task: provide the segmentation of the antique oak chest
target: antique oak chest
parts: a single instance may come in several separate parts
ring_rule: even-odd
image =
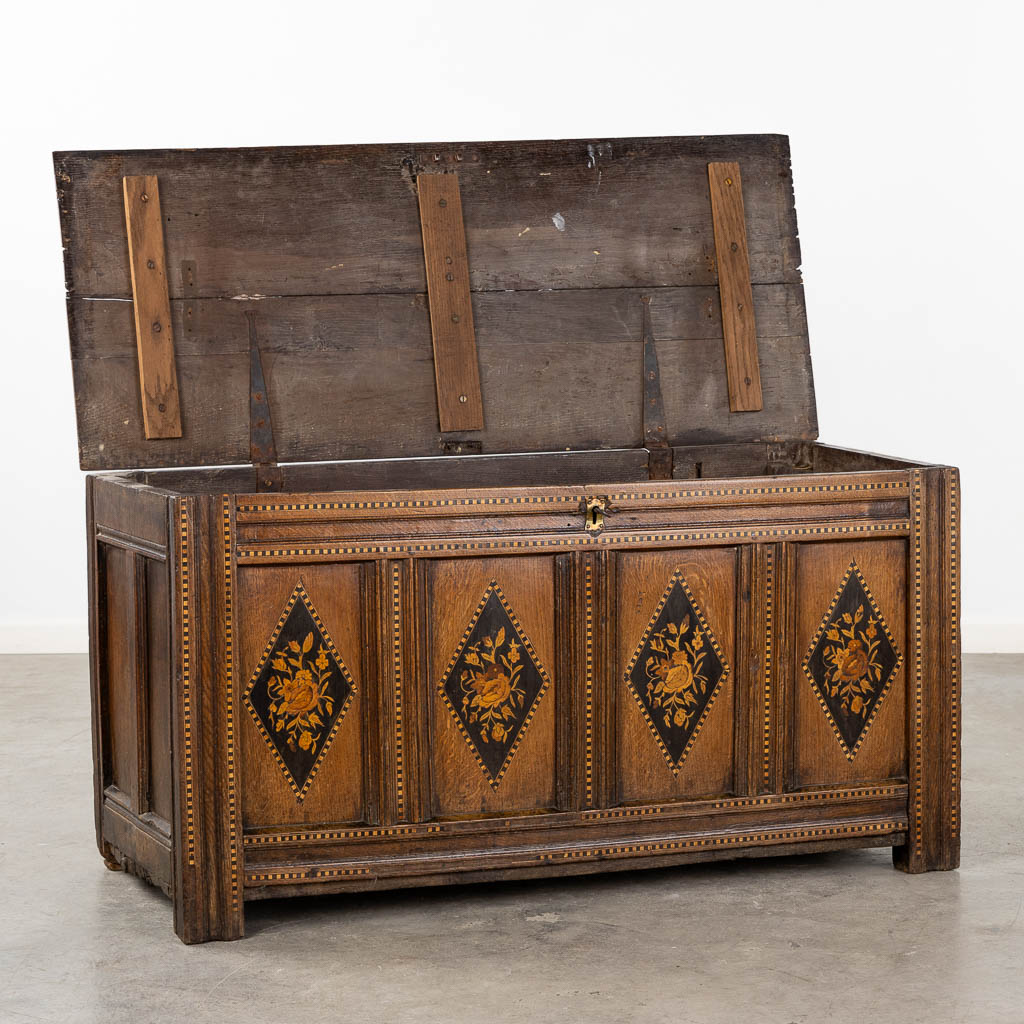
[[[143,876],[172,896],[176,931],[186,943],[242,936],[245,901],[296,894],[503,880],[861,846],[890,846],[906,872],[956,868],[959,857],[958,471],[819,445],[787,140],[779,135],[578,141],[56,154],[81,463],[86,477],[97,843],[108,866]]]

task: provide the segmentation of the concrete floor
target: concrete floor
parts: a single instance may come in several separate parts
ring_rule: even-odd
[[[245,941],[185,948],[172,933],[170,901],[138,880],[105,870],[93,842],[86,660],[80,656],[0,657],[0,776],[4,795],[0,828],[0,1021],[84,1022],[389,1022],[754,1022],[758,1024],[1024,1022],[1024,761],[1019,740],[1024,719],[1024,655],[968,657],[965,665],[963,859],[961,871],[909,877],[891,869],[888,849],[759,860],[559,881],[250,904]]]

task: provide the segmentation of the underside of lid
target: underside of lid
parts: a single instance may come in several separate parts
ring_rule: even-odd
[[[817,429],[787,140],[781,136],[722,137],[208,150],[57,153],[55,160],[64,244],[81,466],[90,469],[281,462],[649,447],[658,427],[645,411],[655,385],[662,403],[666,445],[816,438]],[[716,233],[708,164],[738,164],[762,408],[738,412],[727,375]],[[129,183],[157,183],[169,324],[164,331],[160,289],[145,292],[147,252],[137,240],[130,253]],[[462,210],[454,231],[428,226],[418,179],[432,174],[456,174]],[[457,244],[464,231],[467,304],[452,348],[443,333],[461,308],[439,292],[450,268],[438,263],[429,282],[430,258]],[[159,394],[143,399],[149,353],[165,355],[172,346],[180,436],[159,421],[177,410]],[[460,422],[458,404],[477,379],[483,427],[440,431],[445,401],[451,399],[448,424]],[[153,208],[138,206],[144,187],[134,193],[136,226]],[[152,371],[166,385],[166,359]]]

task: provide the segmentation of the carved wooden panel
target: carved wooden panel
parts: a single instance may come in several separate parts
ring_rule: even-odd
[[[733,671],[736,623],[735,602],[737,549],[713,548],[620,554],[617,569],[618,646],[616,767],[621,802],[661,802],[730,793],[734,788],[734,735],[735,685]]]
[[[237,715],[241,752],[240,760],[243,825],[248,827],[284,824],[364,821],[369,784],[363,760],[369,687],[364,664],[364,630],[376,627],[363,621],[363,570],[359,564],[332,565],[264,567],[239,571],[237,587],[235,689],[245,700]]]
[[[426,677],[419,682],[425,693],[429,733],[428,752],[432,813],[439,817],[505,813],[554,807],[556,798],[555,747],[555,688],[554,559],[549,557],[443,560],[429,563],[425,569]]]
[[[245,691],[244,704],[299,800],[303,799],[311,786],[356,692],[355,684],[345,662],[300,579],[284,609]]]
[[[795,549],[793,661],[791,665],[793,694],[790,788],[907,778],[907,750],[905,729],[906,686],[902,652],[906,650],[906,542],[901,540],[797,545]]]

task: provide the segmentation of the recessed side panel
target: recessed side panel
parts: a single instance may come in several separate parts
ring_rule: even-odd
[[[364,651],[365,617],[361,565],[351,564],[268,566],[241,569],[238,574],[237,607],[238,678],[241,701],[236,714],[241,748],[241,801],[244,827],[353,822],[365,820],[367,785],[363,734],[366,723],[370,682],[366,678]]]
[[[555,614],[553,557],[442,560],[428,563],[425,570],[426,677],[421,680],[429,722],[429,765],[432,813],[437,817],[474,816],[551,809],[556,805],[555,730]]]
[[[104,781],[109,797],[111,787],[117,791],[114,795],[126,810],[140,812],[140,788],[139,753],[143,741],[139,730],[136,657],[137,653],[135,556],[130,550],[101,543],[99,556],[102,562],[103,598],[103,649],[101,653],[105,725],[108,744],[107,763]]]
[[[906,542],[900,539],[849,543],[806,544],[795,547],[794,604],[792,731],[789,779],[791,789],[907,778],[906,711]]]
[[[734,791],[735,661],[737,549],[731,547],[620,553],[617,564],[617,674],[615,683],[618,796],[621,803],[657,803],[729,794]]]

